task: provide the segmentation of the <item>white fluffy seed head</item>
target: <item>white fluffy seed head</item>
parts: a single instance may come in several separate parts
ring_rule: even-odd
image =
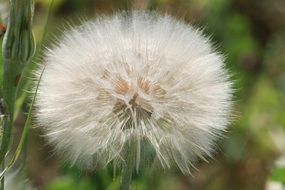
[[[184,173],[189,173],[193,162],[198,158],[204,158],[211,155],[215,139],[222,134],[229,122],[229,117],[231,110],[232,86],[227,72],[224,67],[223,56],[215,52],[210,44],[209,39],[203,36],[201,32],[186,24],[178,21],[167,15],[161,16],[154,13],[144,12],[133,12],[128,14],[124,13],[87,22],[66,32],[53,48],[48,50],[45,54],[44,59],[45,70],[39,86],[36,102],[36,118],[38,123],[44,130],[50,143],[54,144],[55,150],[72,162],[84,168],[93,168],[99,164],[106,164],[113,161],[118,165],[125,165],[128,157],[129,147],[135,147],[136,152],[135,157],[137,167],[145,160],[158,163],[165,168],[176,166]],[[38,73],[42,72],[39,67]]]

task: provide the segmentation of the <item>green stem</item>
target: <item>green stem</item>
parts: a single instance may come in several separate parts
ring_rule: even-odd
[[[136,143],[133,142],[133,141],[129,141],[131,142],[127,145],[126,158],[126,163],[123,168],[122,172],[121,181],[121,185],[120,190],[131,190],[131,185],[133,172],[136,165],[136,156],[137,152],[136,147],[137,149]]]
[[[10,4],[10,11],[8,23],[7,30],[4,37],[3,46],[4,67],[3,90],[3,105],[5,110],[4,116],[3,133],[0,152],[0,164],[2,163],[8,150],[11,134],[13,123],[14,108],[15,104],[16,94],[18,87],[19,82],[22,76],[23,69],[30,60],[34,53],[35,49],[35,45],[33,36],[32,31],[32,20],[34,4],[33,5],[33,0],[12,0]]]
[[[124,190],[129,190],[131,189],[132,173],[132,169],[131,169],[127,166],[126,165],[123,169],[122,174],[121,184],[121,188],[119,189]]]
[[[34,4],[33,0],[10,0],[10,9],[8,22],[7,26],[7,30],[4,37],[3,42],[3,58],[4,63],[3,74],[3,104],[4,110],[3,125],[2,127],[3,131],[2,136],[0,154],[0,163],[1,167],[5,168],[4,161],[5,163],[5,157],[8,151],[9,146],[11,138],[11,134],[13,125],[13,120],[16,95],[19,86],[19,82],[22,77],[22,73],[24,68],[31,59],[34,54],[35,48],[35,44],[32,31],[32,20],[33,16]],[[4,178],[2,178],[1,183],[1,189],[4,190]]]
[[[44,71],[45,67],[44,67],[39,78],[39,80],[37,84],[35,92],[33,97],[27,118],[24,126],[23,131],[21,136],[20,141],[17,147],[15,152],[7,166],[3,168],[1,173],[0,174],[0,180],[4,179],[4,176],[7,171],[11,168],[18,159],[25,143],[29,130],[31,120],[32,116],[32,111],[36,97],[39,85]]]

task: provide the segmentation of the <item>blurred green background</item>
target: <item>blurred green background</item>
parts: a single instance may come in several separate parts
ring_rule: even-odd
[[[201,162],[197,164],[197,170],[193,170],[193,175],[184,176],[178,172],[172,171],[159,172],[150,175],[147,171],[134,176],[133,189],[142,190],[278,190],[285,189],[285,0],[132,0],[55,0],[49,12],[50,0],[36,0],[35,6],[34,31],[38,47],[37,55],[32,63],[38,63],[44,46],[48,46],[55,36],[59,36],[68,22],[80,24],[80,20],[92,18],[99,14],[111,14],[121,10],[132,9],[155,10],[162,12],[166,12],[195,26],[204,29],[204,33],[212,37],[212,41],[218,50],[226,55],[226,65],[230,69],[235,85],[235,121],[229,128],[224,139],[220,140],[217,154],[209,163]],[[47,146],[39,128],[33,128],[30,132],[25,151],[20,160],[6,178],[7,189],[15,190],[19,189],[66,190],[114,190],[119,188],[119,176],[115,175],[110,167],[93,172],[81,171],[61,161],[53,154],[52,147]],[[14,130],[14,138],[13,145],[16,145],[23,126],[28,105],[24,102],[23,110],[19,114]],[[8,1],[2,0],[0,4],[1,18],[5,21],[8,5]],[[28,93],[24,93],[18,98],[19,108]],[[2,76],[2,66],[0,72]]]

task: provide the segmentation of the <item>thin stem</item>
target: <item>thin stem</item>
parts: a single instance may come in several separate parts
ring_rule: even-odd
[[[44,67],[39,78],[39,80],[37,83],[36,89],[30,106],[29,111],[24,127],[20,140],[20,141],[12,158],[6,167],[3,168],[1,173],[0,174],[0,178],[1,180],[4,179],[4,175],[14,164],[18,159],[25,143],[28,134],[32,115],[32,111],[36,97],[39,85],[44,71],[45,67]]]
[[[133,172],[136,165],[136,156],[137,152],[136,149],[137,147],[135,142],[131,141],[130,142],[127,146],[126,157],[126,163],[123,168],[122,172],[121,181],[121,185],[120,189],[123,190],[131,190],[131,185]]]
[[[132,169],[131,169],[127,166],[126,165],[123,169],[122,174],[121,184],[121,188],[119,189],[124,190],[129,190],[131,189],[132,173]]]

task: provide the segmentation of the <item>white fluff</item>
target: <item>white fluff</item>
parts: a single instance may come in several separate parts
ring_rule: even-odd
[[[154,13],[144,12],[134,12],[129,14],[124,13],[87,22],[66,32],[56,45],[45,53],[44,60],[45,70],[39,86],[36,102],[36,118],[39,125],[43,127],[49,140],[54,146],[57,152],[62,154],[68,160],[85,168],[93,168],[99,164],[106,164],[112,161],[119,165],[125,164],[130,143],[136,148],[135,160],[137,168],[146,158],[151,162],[156,160],[165,168],[176,166],[184,173],[189,173],[193,162],[198,158],[205,158],[211,155],[214,147],[214,140],[222,134],[229,122],[229,117],[231,110],[232,86],[227,72],[224,67],[223,56],[215,52],[208,39],[199,31],[186,24],[166,15],[160,16]],[[154,154],[154,160],[149,158],[147,151]],[[38,73],[42,72],[40,67]]]

